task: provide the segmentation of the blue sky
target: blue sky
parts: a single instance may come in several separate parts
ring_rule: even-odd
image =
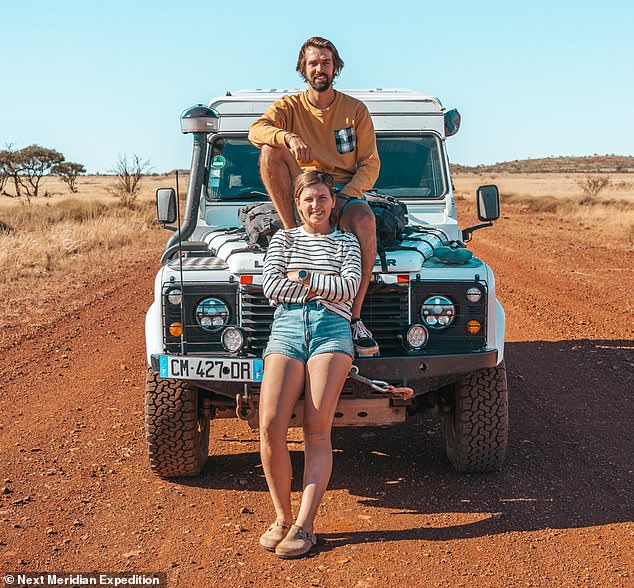
[[[120,154],[137,154],[150,161],[156,172],[189,166],[191,138],[180,134],[179,117],[184,108],[236,89],[262,87],[301,87],[301,82],[294,69],[298,49],[307,37],[317,34],[332,39],[346,63],[338,88],[401,87],[416,89],[439,97],[445,106],[459,108],[463,122],[459,134],[447,141],[451,161],[472,165],[532,157],[604,154],[634,155],[634,3],[627,1],[498,2],[354,1],[285,2],[227,1],[81,1],[5,0],[2,7],[1,51],[3,58],[3,81],[0,91],[0,146],[12,142],[17,148],[36,143],[62,151],[68,160],[84,163],[89,172],[107,172]]]

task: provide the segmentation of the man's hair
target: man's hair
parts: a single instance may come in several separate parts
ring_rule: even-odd
[[[322,37],[315,36],[308,39],[302,46],[299,52],[296,68],[296,70],[305,81],[307,81],[305,72],[306,64],[306,50],[310,47],[312,47],[330,50],[333,56],[334,74],[333,79],[337,77],[343,68],[344,64],[336,48],[332,42]]]
[[[326,172],[315,170],[311,170],[302,173],[295,179],[293,199],[298,200],[302,192],[306,189],[315,185],[322,184],[326,186],[333,197],[335,196],[334,181],[332,176]]]

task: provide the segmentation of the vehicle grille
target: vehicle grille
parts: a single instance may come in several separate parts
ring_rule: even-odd
[[[408,292],[407,285],[402,286],[371,285],[364,303],[362,318],[365,324],[372,332],[374,337],[381,349],[381,356],[402,355],[403,351],[397,336],[408,323]],[[273,319],[274,307],[270,306],[260,287],[254,286],[243,286],[241,294],[241,306],[242,326],[248,332],[251,339],[251,348],[255,354],[261,354],[267,344]]]
[[[268,299],[264,296],[261,287],[253,286],[242,286],[240,301],[241,307],[242,327],[247,331],[248,335],[251,339],[251,348],[254,353],[261,355],[267,344],[273,320],[274,307],[270,306]]]
[[[380,348],[381,356],[398,356],[403,355],[403,348],[398,337],[409,324],[408,289],[408,284],[400,285],[370,284],[362,309],[361,318],[366,326],[372,333]]]
[[[487,296],[486,285],[481,282],[437,282],[416,281],[409,283],[397,284],[371,283],[365,298],[361,317],[379,345],[382,357],[468,353],[482,350],[486,343],[486,320]],[[275,308],[270,305],[259,285],[241,285],[238,293],[235,285],[228,286],[185,284],[184,305],[186,351],[192,353],[224,353],[220,340],[220,332],[210,333],[202,330],[193,318],[196,305],[203,297],[212,296],[225,300],[230,309],[230,318],[228,324],[239,324],[246,330],[251,342],[251,353],[261,356],[268,342]],[[444,330],[429,329],[429,341],[421,351],[405,351],[400,339],[408,325],[421,322],[420,308],[424,300],[433,295],[447,296],[454,302],[456,313],[454,323]],[[166,351],[177,354],[181,349],[180,337],[172,337],[169,332],[169,324],[180,320],[180,306],[168,304],[167,297],[169,291],[178,285],[169,284],[164,287],[163,315]],[[468,303],[465,293],[467,289],[474,286],[479,287],[484,294],[478,303]],[[467,323],[471,319],[479,320],[483,330],[476,334],[468,334]],[[409,306],[410,286],[411,286],[411,318]]]

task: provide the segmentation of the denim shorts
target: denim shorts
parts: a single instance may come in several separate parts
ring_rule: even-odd
[[[304,304],[295,304],[279,303],[275,311],[271,334],[266,348],[263,357],[272,354],[282,354],[306,363],[313,356],[324,353],[341,352],[354,358],[354,349],[349,321],[325,307],[320,301],[310,301]]]

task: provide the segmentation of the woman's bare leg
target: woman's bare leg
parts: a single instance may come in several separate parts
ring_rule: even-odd
[[[313,533],[313,523],[320,502],[330,479],[332,464],[331,427],[340,393],[352,363],[352,358],[344,353],[324,353],[312,357],[308,362],[304,406],[304,428],[305,461],[302,500],[296,523],[309,533]]]
[[[265,358],[265,367],[260,394],[259,403],[260,450],[264,472],[278,520],[291,525],[293,519],[291,510],[290,495],[292,468],[286,439],[289,424],[295,405],[304,387],[305,375],[305,365],[300,361],[281,354],[271,354]]]

